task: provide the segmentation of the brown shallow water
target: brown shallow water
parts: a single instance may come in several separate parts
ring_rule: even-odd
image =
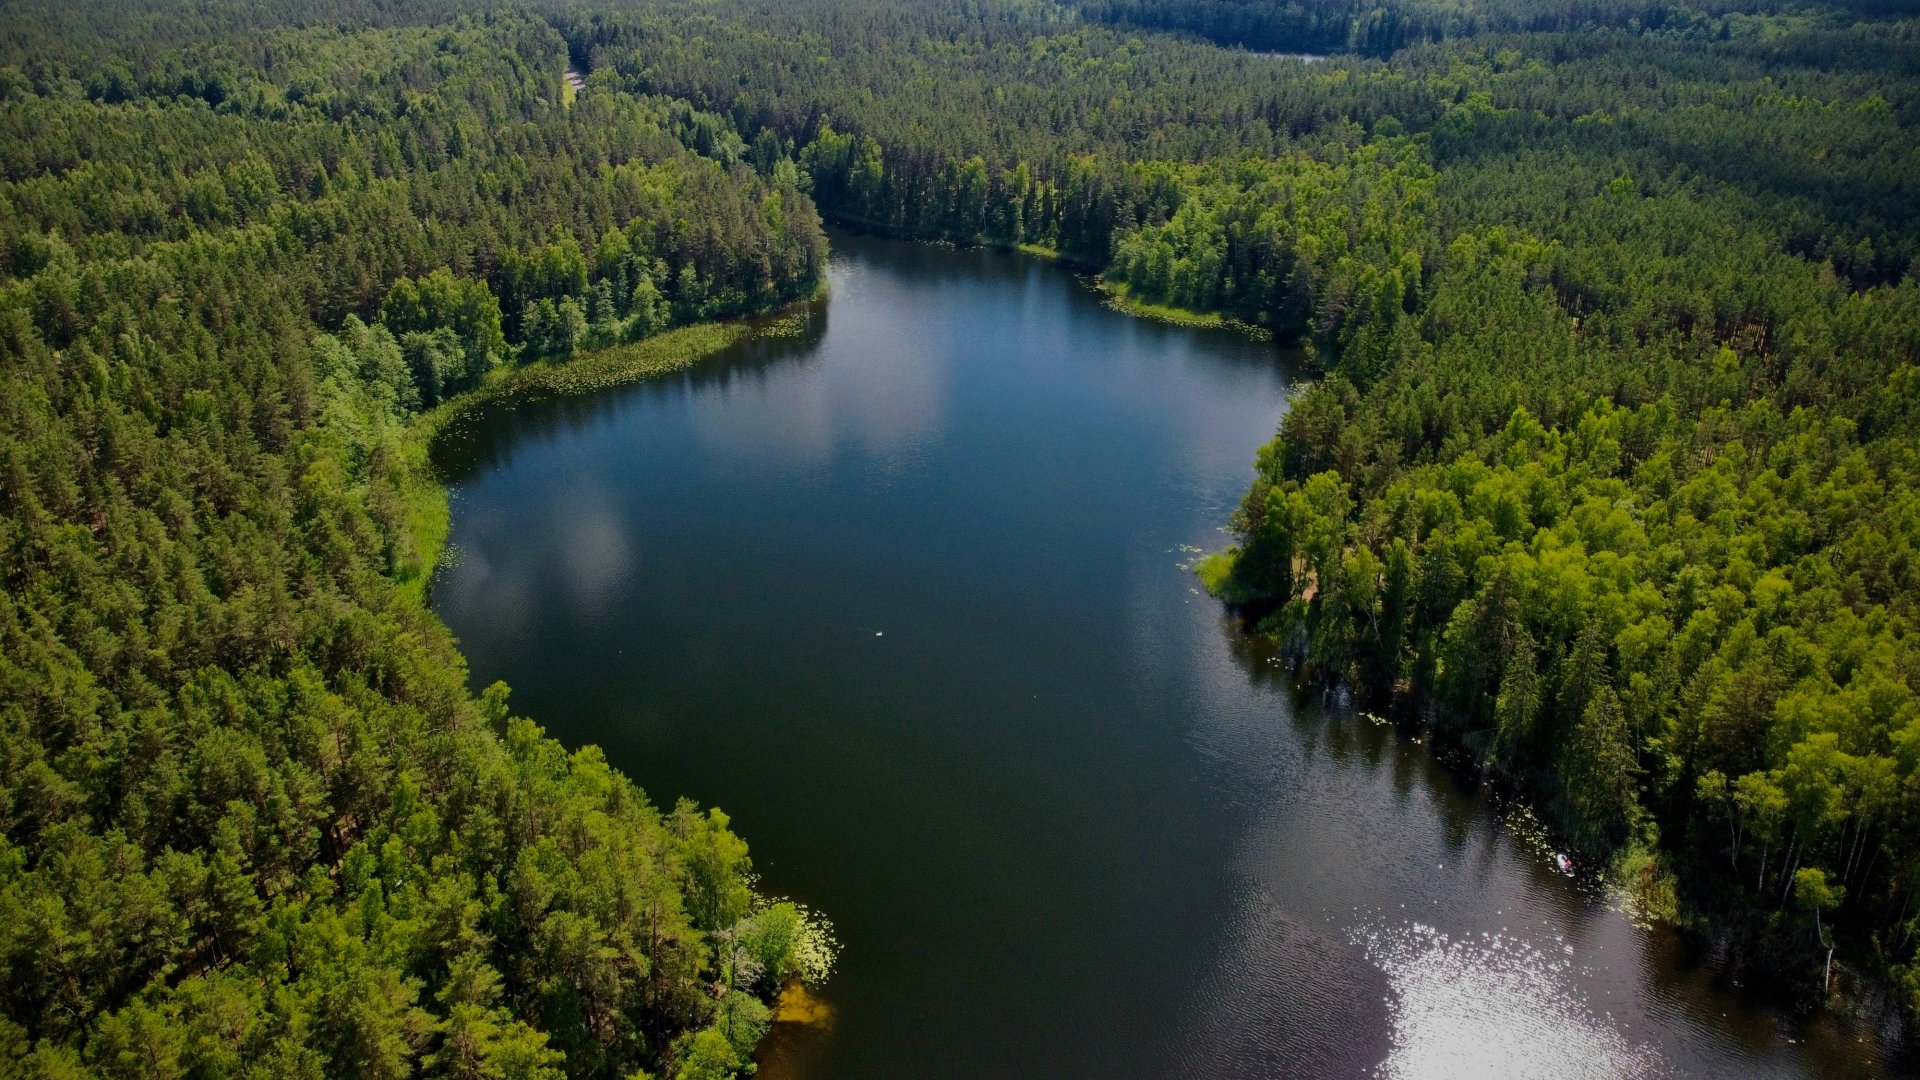
[[[832,297],[812,307],[805,335],[744,345],[685,374],[584,399],[527,403],[482,415],[439,453],[454,486],[456,562],[435,582],[434,606],[463,639],[477,685],[506,678],[517,706],[569,744],[595,742],[663,804],[683,795],[725,807],[751,843],[764,887],[829,913],[846,948],[834,980],[793,1014],[831,1021],[781,1024],[763,1055],[762,1077],[1776,1076],[1873,1075],[1886,1067],[1865,1024],[1796,1024],[1747,1000],[1673,935],[1646,931],[1557,872],[1524,818],[1436,764],[1430,749],[1327,698],[1297,699],[1277,658],[1198,592],[1187,566],[1221,531],[1289,397],[1289,357],[1247,337],[1128,319],[1066,272],[1028,257],[836,236]]]

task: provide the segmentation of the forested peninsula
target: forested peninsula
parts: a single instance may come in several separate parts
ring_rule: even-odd
[[[782,3],[369,0],[17,0],[0,9],[0,1074],[36,1076],[732,1076],[748,1066],[779,987],[831,964],[825,927],[798,906],[756,893],[746,846],[717,809],[655,807],[592,746],[568,751],[508,709],[504,686],[474,695],[452,636],[420,602],[446,519],[423,447],[438,411],[491,387],[660,369],[711,349],[734,331],[707,324],[812,296],[824,277],[823,216],[906,237],[1024,246],[1094,269],[1123,301],[1238,319],[1305,348],[1312,370],[1233,520],[1239,544],[1201,567],[1210,587],[1287,645],[1304,675],[1431,728],[1522,789],[1575,851],[1808,1006],[1836,991],[1829,965],[1882,976],[1920,1010],[1920,274],[1920,24],[1892,0],[1599,0],[1327,0],[792,0]]]

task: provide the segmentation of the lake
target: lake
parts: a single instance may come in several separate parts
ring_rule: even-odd
[[[1285,408],[1298,359],[1248,336],[1130,319],[1061,267],[1013,253],[911,245],[834,233],[830,297],[807,307],[803,334],[749,342],[677,376],[585,398],[526,402],[485,412],[441,443],[436,460],[453,487],[455,559],[435,581],[433,606],[460,636],[477,686],[508,680],[515,707],[569,745],[597,743],[662,806],[684,796],[725,808],[751,846],[763,888],[830,915],[845,949],[830,984],[831,1029],[780,1024],[764,1052],[761,1077],[1677,1075],[1862,1075],[1882,1068],[1870,1033],[1835,1021],[1800,1026],[1744,1001],[1710,960],[1630,920],[1559,873],[1524,814],[1444,769],[1407,731],[1358,715],[1334,697],[1298,697],[1273,650],[1244,636],[1188,571],[1194,555],[1229,543],[1224,528]]]

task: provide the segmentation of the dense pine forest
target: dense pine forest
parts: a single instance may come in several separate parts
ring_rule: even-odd
[[[745,846],[718,811],[655,808],[591,746],[570,753],[509,711],[503,686],[474,697],[451,636],[418,601],[445,512],[423,460],[437,406],[524,368],[776,306],[816,291],[826,258],[820,216],[905,237],[1024,246],[1099,272],[1117,304],[1237,319],[1306,349],[1313,369],[1235,517],[1239,546],[1202,566],[1209,586],[1290,647],[1304,676],[1430,727],[1526,794],[1582,856],[1809,1005],[1832,991],[1831,955],[1920,1001],[1920,52],[1920,24],[1896,2],[1231,0],[602,2],[16,0],[0,7],[0,1053],[5,1072],[52,1076],[728,1076],[745,1066],[781,984],[825,965],[824,930],[799,908],[757,895]]]
[[[0,25],[0,805],[0,1074],[45,1076],[478,1077],[732,1075],[767,1026],[771,993],[826,960],[819,931],[795,906],[757,897],[745,846],[719,811],[655,808],[591,746],[570,753],[509,711],[502,686],[473,698],[449,634],[416,600],[438,494],[420,470],[417,414],[506,370],[811,293],[825,244],[807,195],[685,148],[680,132],[713,126],[681,103],[602,94],[565,102],[566,45],[547,23],[523,11],[464,14],[465,5],[206,4],[191,13],[131,3],[7,5]]]

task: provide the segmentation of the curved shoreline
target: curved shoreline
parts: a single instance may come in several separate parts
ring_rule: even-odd
[[[447,488],[432,466],[431,451],[439,437],[478,411],[525,396],[583,396],[684,370],[741,342],[781,333],[797,307],[826,296],[826,277],[811,296],[737,319],[688,325],[635,342],[618,344],[578,355],[570,360],[545,360],[493,370],[479,386],[416,416],[407,428],[399,481],[406,507],[411,551],[393,575],[401,591],[424,606],[429,582],[444,553],[452,521]]]

